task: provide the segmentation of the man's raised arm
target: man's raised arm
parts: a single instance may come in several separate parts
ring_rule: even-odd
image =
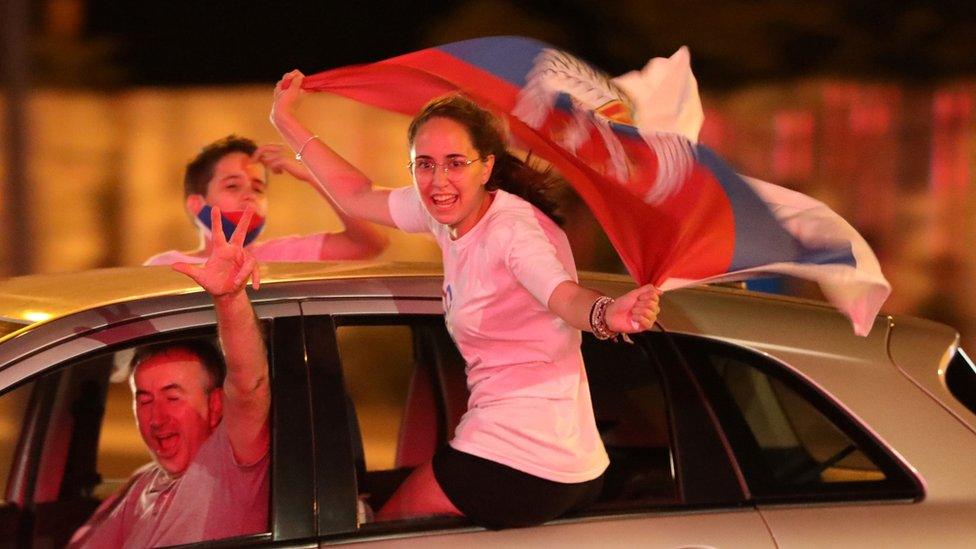
[[[223,421],[238,464],[250,464],[256,462],[267,452],[270,440],[268,422],[270,406],[270,391],[266,349],[257,319],[245,290],[249,278],[255,290],[260,286],[256,260],[243,247],[243,240],[253,211],[249,210],[244,214],[229,241],[225,238],[219,219],[219,208],[213,208],[213,251],[206,264],[199,266],[176,262],[172,268],[191,277],[213,297],[218,323],[218,332],[228,372],[223,387]]]

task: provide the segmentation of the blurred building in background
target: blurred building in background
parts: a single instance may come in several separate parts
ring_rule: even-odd
[[[0,206],[0,276],[136,264],[160,250],[194,248],[196,235],[182,208],[182,167],[204,144],[233,132],[265,142],[279,139],[267,121],[273,81],[293,65],[311,72],[340,64],[373,60],[442,42],[500,33],[531,35],[571,50],[615,73],[640,67],[651,55],[667,55],[682,43],[690,44],[707,112],[702,139],[742,173],[804,192],[830,205],[861,231],[876,251],[894,290],[885,310],[927,316],[957,326],[976,349],[976,297],[969,288],[976,266],[973,186],[976,181],[976,60],[971,44],[973,6],[963,3],[897,5],[827,1],[805,12],[783,2],[734,0],[703,7],[697,3],[576,1],[553,13],[548,3],[477,0],[394,7],[369,1],[355,13],[343,13],[341,26],[325,3],[295,2],[245,13],[228,3],[173,2],[125,7],[100,0],[8,0],[0,17],[4,57],[0,144],[4,202]],[[392,186],[407,184],[406,118],[325,95],[311,97],[302,109],[318,134],[378,182]],[[271,179],[272,206],[266,236],[338,229],[337,219],[309,186],[280,175]],[[622,270],[619,262],[586,210],[568,189],[562,196],[579,265],[582,269]],[[392,244],[382,258],[438,260],[437,248],[427,239],[391,232]]]

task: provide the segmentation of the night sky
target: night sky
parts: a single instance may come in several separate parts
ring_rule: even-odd
[[[83,40],[103,45],[95,58],[115,69],[99,83],[96,70],[89,85],[170,85],[273,82],[286,70],[297,67],[308,73],[344,65],[368,62],[447,42],[486,35],[513,34],[534,37],[567,49],[614,74],[641,67],[652,56],[668,55],[684,43],[691,47],[696,72],[703,87],[722,88],[757,80],[771,80],[810,75],[852,75],[909,80],[941,79],[976,73],[976,1],[877,2],[826,0],[815,2],[791,2],[766,0],[698,1],[496,0],[391,2],[367,1],[342,3],[322,1],[235,2],[207,0],[121,3],[113,0],[86,1]]]

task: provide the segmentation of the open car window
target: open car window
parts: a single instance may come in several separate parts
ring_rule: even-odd
[[[55,366],[26,384],[0,397],[0,409],[12,424],[11,429],[0,428],[0,435],[4,441],[0,457],[4,476],[10,470],[6,454],[16,448],[25,470],[20,500],[26,502],[32,516],[30,523],[32,531],[23,535],[45,546],[64,546],[76,530],[88,520],[100,503],[122,489],[136,470],[152,461],[138,430],[133,413],[133,399],[129,384],[129,361],[137,345],[129,344],[100,350]],[[179,341],[190,338],[207,340],[216,345],[215,331],[210,327],[140,339],[138,345],[166,341]],[[29,438],[21,428],[27,415],[36,416]]]
[[[415,467],[430,460],[437,448],[447,443],[466,408],[468,396],[463,361],[439,316],[396,317],[343,317],[335,328],[338,352],[352,412],[350,429],[356,458],[359,524],[368,532],[391,524],[375,522],[371,519]],[[600,499],[590,508],[579,514],[638,511],[681,503],[675,471],[668,404],[657,362],[651,358],[649,346],[599,342],[587,335],[583,351],[598,427],[611,460]],[[399,526],[411,529],[408,521],[397,521]]]
[[[637,509],[649,505],[665,505],[679,502],[667,398],[662,377],[650,343],[644,337],[644,346],[598,340],[586,333],[582,349],[598,429],[610,459],[610,464],[604,476],[604,489],[594,508]]]
[[[435,340],[443,325],[438,317],[415,317],[394,322],[346,319],[335,331],[351,413],[350,428],[353,444],[359,500],[358,516],[360,524],[367,524],[414,468],[431,458],[436,448],[448,440],[448,431],[460,416],[444,408],[445,399],[458,399],[466,404],[466,388],[463,384],[463,362],[448,364],[438,358]]]

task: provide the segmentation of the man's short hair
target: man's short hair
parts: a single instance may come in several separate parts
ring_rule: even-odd
[[[210,342],[200,339],[192,339],[184,341],[157,343],[144,346],[138,348],[130,361],[129,368],[130,375],[134,375],[136,368],[142,363],[156,356],[179,352],[189,353],[199,359],[210,381],[207,391],[222,387],[226,373],[226,368],[221,355]]]
[[[250,156],[256,151],[257,145],[253,140],[232,134],[207,145],[187,164],[184,177],[184,199],[194,193],[206,196],[209,182],[212,178],[215,164],[226,155],[235,152],[241,152]]]

